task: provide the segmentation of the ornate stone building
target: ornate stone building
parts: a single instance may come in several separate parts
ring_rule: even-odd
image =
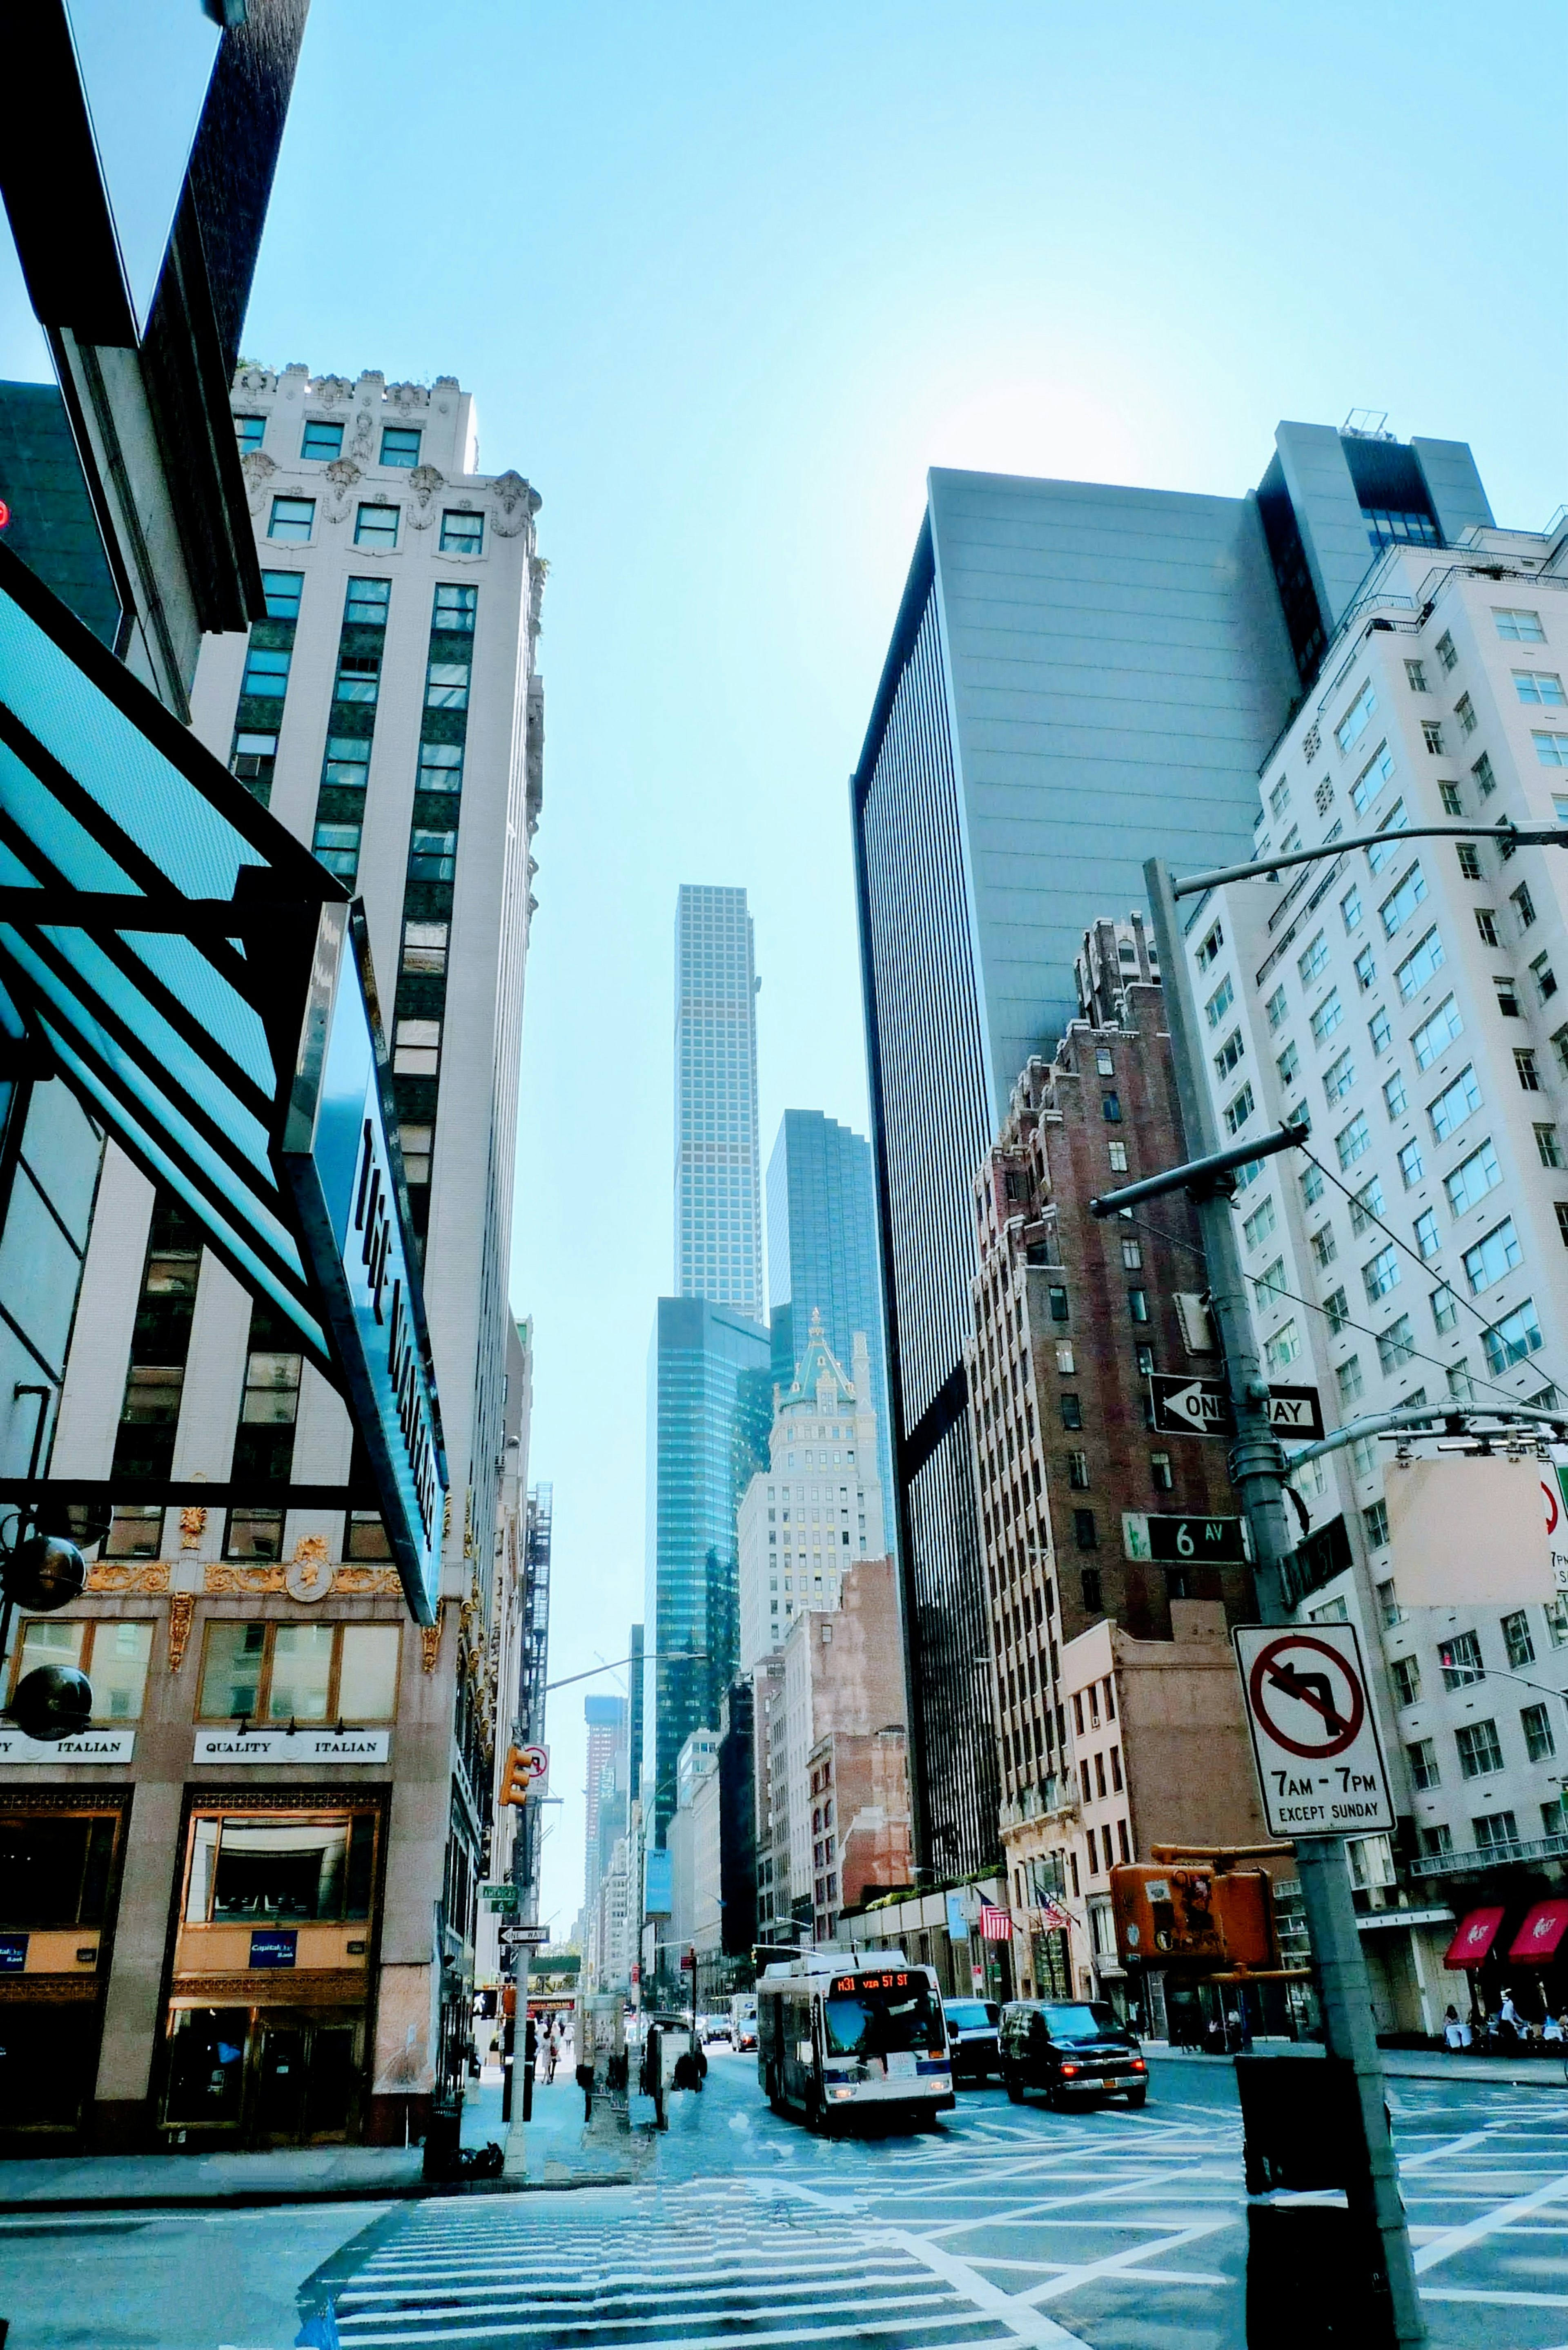
[[[517,1721],[540,1628],[525,1612],[526,1375],[507,1305],[523,988],[542,775],[542,690],[534,661],[545,568],[535,545],[536,495],[516,473],[480,473],[473,400],[450,377],[426,386],[242,368],[232,398],[267,608],[247,631],[204,639],[192,697],[195,733],[365,905],[412,1223],[419,1241],[452,1492],[435,1623],[411,1624],[347,1409],[259,1283],[254,1292],[211,1252],[173,1181],[153,1181],[110,1141],[103,1153],[73,1336],[47,1451],[47,1475],[111,1494],[100,1518],[78,1511],[91,1565],[87,1596],[62,1613],[24,1623],[13,1672],[57,1657],[88,1669],[98,1711],[88,1737],[46,1754],[0,1738],[2,1807],[26,1846],[79,1856],[78,1908],[27,1942],[40,2013],[71,2012],[71,2033],[26,2120],[27,2145],[210,2147],[418,2136],[461,2082],[496,1757]]]

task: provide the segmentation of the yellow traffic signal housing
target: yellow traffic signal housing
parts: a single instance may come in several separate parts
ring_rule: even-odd
[[[512,1745],[507,1752],[499,1799],[502,1804],[522,1805],[525,1804],[533,1773],[530,1759],[523,1748]]]
[[[1118,1953],[1123,1963],[1261,1970],[1276,1964],[1271,1879],[1263,1869],[1217,1869],[1211,1863],[1186,1858],[1173,1863],[1116,1866],[1111,1872],[1110,1881]]]
[[[1118,1951],[1125,1962],[1153,1964],[1180,1962],[1215,1966],[1222,1964],[1226,1956],[1214,1902],[1215,1873],[1211,1866],[1186,1860],[1179,1865],[1135,1865],[1112,1868],[1111,1891]]]

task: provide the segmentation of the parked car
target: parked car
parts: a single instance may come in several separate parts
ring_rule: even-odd
[[[1001,2034],[1002,2070],[1010,2100],[1019,2103],[1029,2090],[1043,2091],[1053,2106],[1092,2097],[1123,2096],[1131,2109],[1142,2108],[1147,2096],[1147,2069],[1137,2036],[1120,2022],[1110,2005],[1096,2002],[1028,2001],[1010,2003],[1003,2012]]]
[[[943,2002],[955,2086],[969,2081],[982,2083],[993,2074],[1000,2076],[1002,2070],[999,2038],[1002,2016],[1000,2004],[974,1998],[951,1998]]]

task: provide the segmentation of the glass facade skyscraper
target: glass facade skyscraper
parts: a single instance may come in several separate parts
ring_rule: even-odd
[[[763,1313],[753,930],[743,889],[683,885],[679,891],[676,931],[674,1066],[675,1096],[674,1233],[675,1285],[678,1295],[734,1307],[760,1320]]]
[[[893,1482],[906,1614],[917,1834],[922,1865],[953,1874],[989,1866],[997,1853],[998,1785],[989,1686],[973,1664],[988,1645],[962,1367],[975,1256],[971,1188],[1030,1055],[1048,1055],[1076,1007],[1073,962],[1085,928],[1143,903],[1142,860],[1157,854],[1189,870],[1249,855],[1260,762],[1355,612],[1362,579],[1388,536],[1440,546],[1491,516],[1468,447],[1286,421],[1255,494],[1237,498],[937,470],[852,790],[875,1181],[886,1294]]]
[[[732,1308],[696,1298],[659,1299],[649,1363],[648,1492],[642,1797],[657,1845],[674,1809],[677,1757],[691,1730],[718,1725],[722,1697],[739,1659],[737,1505],[754,1471],[765,1463],[773,1410],[769,1334],[761,1323]]]
[[[768,1166],[766,1183],[768,1277],[774,1381],[787,1391],[794,1386],[815,1310],[820,1313],[828,1345],[841,1364],[851,1364],[855,1331],[866,1334],[871,1366],[871,1403],[877,1416],[877,1474],[885,1498],[891,1493],[891,1454],[888,1433],[886,1348],[876,1238],[871,1154],[867,1140],[819,1111],[792,1109],[784,1112]]]

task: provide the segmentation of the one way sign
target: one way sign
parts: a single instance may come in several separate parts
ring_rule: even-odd
[[[1151,1372],[1149,1381],[1155,1428],[1162,1433],[1193,1433],[1218,1436],[1231,1434],[1233,1424],[1228,1391],[1220,1381]],[[1270,1422],[1276,1433],[1309,1440],[1322,1438],[1325,1432],[1319,1393],[1315,1388],[1270,1386]]]

